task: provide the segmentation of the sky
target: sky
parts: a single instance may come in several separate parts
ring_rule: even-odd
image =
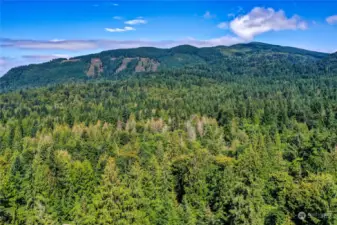
[[[337,51],[337,1],[309,1],[258,1],[248,0],[244,1],[224,0],[213,1],[193,0],[184,1],[170,0],[132,1],[127,0],[119,1],[103,0],[99,1],[81,0],[0,0],[0,76],[15,66],[48,61],[54,58],[66,58],[98,52],[110,49],[150,46],[167,48],[183,44],[188,44],[200,47],[223,45],[230,45],[255,41],[301,48],[329,53]]]

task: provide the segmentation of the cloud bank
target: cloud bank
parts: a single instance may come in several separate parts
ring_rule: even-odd
[[[96,48],[96,44],[92,41],[88,41],[68,40],[28,40],[10,39],[2,38],[4,39],[0,39],[0,47],[5,48],[31,49],[43,49],[64,50],[68,50],[91,49]]]
[[[58,58],[69,58],[69,55],[63,54],[54,54],[50,55],[24,55],[21,57],[25,59],[42,60],[50,60]]]
[[[162,48],[166,48],[173,47],[178,45],[187,44],[193,45],[199,47],[207,47],[219,45],[224,45],[226,46],[244,42],[246,41],[240,37],[236,37],[229,35],[221,37],[211,39],[201,40],[190,38],[179,40],[154,41],[148,40],[118,40],[108,39],[86,40],[64,40],[60,41],[34,40],[3,39],[0,39],[0,47],[5,48],[25,49],[38,50],[61,50],[78,51],[83,50],[104,49],[131,48],[147,46],[157,47]]]

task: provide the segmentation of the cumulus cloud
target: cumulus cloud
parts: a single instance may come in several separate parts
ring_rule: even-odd
[[[146,23],[148,22],[145,20],[140,18],[138,19],[137,19],[126,21],[123,23],[130,25],[147,24]]]
[[[228,27],[228,23],[226,22],[222,22],[218,24],[217,27],[221,29],[227,29]]]
[[[114,16],[113,19],[118,20],[122,20],[123,18],[119,16]]]
[[[329,23],[331,25],[337,24],[337,15],[332,15],[334,16],[330,16],[326,18],[327,23]]]
[[[122,32],[131,31],[135,30],[135,28],[127,26],[123,28],[105,28],[106,31],[111,32]]]
[[[307,29],[308,25],[306,21],[302,20],[299,16],[295,15],[288,19],[283,10],[275,11],[274,9],[270,8],[255,7],[252,11],[245,15],[236,18],[230,22],[230,27],[233,32],[240,37],[247,40],[251,40],[257,35],[270,31],[293,30],[299,30],[297,29],[303,30]]]
[[[203,16],[205,19],[211,19],[216,17],[217,16],[212,14],[208,11],[207,10]]]

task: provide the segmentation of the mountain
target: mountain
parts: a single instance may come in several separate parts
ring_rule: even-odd
[[[123,77],[138,73],[163,72],[167,71],[178,70],[185,72],[196,73],[204,70],[209,74],[212,70],[212,76],[221,77],[227,75],[231,76],[237,75],[271,76],[300,75],[306,76],[320,73],[330,67],[330,64],[337,64],[333,59],[335,58],[325,53],[316,52],[295,48],[268,44],[256,42],[251,43],[234,45],[229,47],[222,46],[199,48],[188,45],[183,45],[167,49],[162,49],[151,47],[143,47],[132,49],[121,49],[105,51],[99,53],[76,57],[68,59],[57,59],[41,64],[35,64],[13,68],[0,79],[0,91],[11,90],[21,88],[33,87],[65,82],[83,80],[104,78],[109,79],[119,79]]]

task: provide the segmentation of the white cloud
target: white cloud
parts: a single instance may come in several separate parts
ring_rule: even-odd
[[[326,18],[327,23],[329,23],[331,25],[337,24],[337,15],[334,15]]]
[[[118,20],[122,20],[123,18],[119,16],[114,16],[113,19]]]
[[[207,10],[203,16],[205,19],[211,19],[216,17],[217,16],[212,14],[208,11]]]
[[[217,27],[221,29],[227,29],[228,27],[228,23],[226,22],[222,22],[218,24]]]
[[[119,6],[119,4],[115,3],[113,3],[113,6]]]
[[[146,20],[142,19],[136,19],[132,20],[126,21],[123,23],[130,25],[147,24],[146,23],[148,22]]]
[[[267,8],[255,7],[252,11],[245,15],[236,18],[230,22],[230,27],[233,32],[240,37],[249,40],[253,39],[257,35],[270,31],[293,30],[299,30],[297,29],[303,30],[307,29],[308,25],[306,21],[302,20],[299,16],[295,15],[290,18],[287,18],[283,10],[276,11],[271,8]]]
[[[111,32],[122,32],[131,31],[135,30],[135,28],[127,26],[123,28],[105,28],[106,31]]]

